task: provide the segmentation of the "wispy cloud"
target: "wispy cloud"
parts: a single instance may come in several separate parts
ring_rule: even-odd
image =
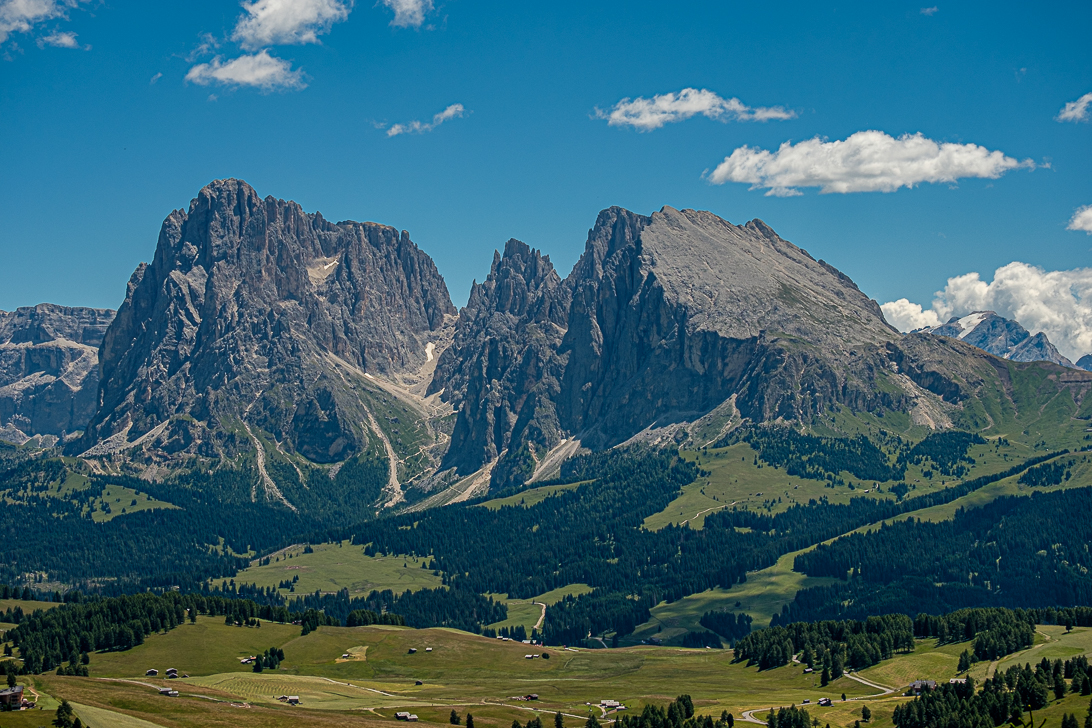
[[[158,72],[149,80],[149,85],[153,85],[157,83],[163,76],[162,72]]]
[[[89,0],[0,0],[0,44],[6,42],[12,33],[28,33],[37,25],[45,21],[61,18],[66,20],[68,11]],[[71,46],[62,45],[57,47],[78,47],[78,44]],[[50,37],[64,34],[54,33]]]
[[[881,307],[888,322],[903,331],[941,324],[954,316],[963,316],[976,311],[993,310],[1003,317],[1015,320],[1033,333],[1044,332],[1064,355],[1074,360],[1092,351],[1092,268],[1050,271],[1020,262],[1013,262],[996,270],[992,282],[983,281],[977,271],[950,278],[943,290],[936,293],[931,308],[927,309],[906,299],[885,303]]]
[[[301,70],[292,68],[290,62],[271,56],[266,49],[255,54],[245,55],[226,61],[219,57],[215,58],[210,62],[196,65],[186,75],[186,81],[202,85],[219,84],[229,86],[255,87],[266,91],[300,89],[305,88],[306,84]]]
[[[1092,92],[1085,94],[1075,101],[1066,103],[1064,107],[1055,118],[1056,121],[1063,122],[1085,122],[1089,121],[1090,115],[1089,108],[1092,103]]]
[[[954,182],[961,178],[996,178],[1010,170],[1022,167],[1035,168],[1031,160],[1021,161],[974,144],[939,143],[925,137],[920,133],[895,138],[879,131],[860,131],[842,141],[826,142],[817,137],[794,145],[786,141],[776,152],[744,146],[733,151],[708,177],[715,184],[738,182],[769,190],[767,196],[793,195],[798,187],[818,187],[822,193],[889,192],[923,183]]]
[[[58,31],[41,38],[37,41],[38,46],[42,48],[49,46],[60,48],[79,49],[82,47],[77,40],[77,34],[73,32],[62,32]],[[91,50],[89,45],[82,48],[86,50]]]
[[[446,121],[451,119],[463,117],[468,113],[462,104],[457,103],[449,106],[441,112],[433,116],[431,124],[415,120],[406,124],[396,124],[387,129],[387,136],[392,137],[404,134],[419,134],[432,131]]]
[[[595,109],[595,117],[601,119],[607,119],[610,126],[629,126],[642,131],[650,131],[661,127],[667,123],[683,121],[699,114],[717,120],[758,121],[794,119],[797,114],[780,106],[772,107],[749,107],[736,98],[725,99],[706,89],[686,88],[679,92],[656,95],[649,99],[641,97],[634,99],[624,98],[608,110]]]
[[[390,24],[395,27],[411,27],[418,28],[423,24],[426,14],[433,9],[433,0],[381,0],[383,5],[394,11],[395,15]]]
[[[1092,236],[1092,204],[1078,208],[1067,226],[1067,230],[1080,231],[1085,231]]]
[[[930,7],[920,8],[920,14],[926,16],[930,17],[934,15],[938,12],[938,6],[934,6]]]
[[[318,36],[329,32],[333,24],[347,19],[352,8],[352,1],[330,0],[255,0],[242,5],[244,13],[239,19],[232,36],[246,50],[255,50],[273,45],[318,43]]]

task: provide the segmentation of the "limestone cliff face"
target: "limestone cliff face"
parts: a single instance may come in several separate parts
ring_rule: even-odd
[[[21,443],[33,435],[64,436],[84,428],[95,410],[98,384],[98,348],[114,315],[112,310],[42,304],[37,306],[20,308],[13,312],[0,312],[0,438]]]
[[[647,218],[613,208],[601,214],[584,255],[573,271],[573,302],[562,352],[569,357],[558,399],[562,425],[591,447],[606,447],[622,442],[648,427],[696,420],[734,395],[739,413],[754,420],[808,417],[848,398],[872,398],[865,359],[900,335],[885,323],[876,303],[865,297],[847,277],[783,239],[758,219],[738,227],[710,213],[666,208]]]
[[[375,223],[329,222],[318,213],[305,213],[296,203],[260,196],[243,181],[221,180],[204,187],[186,211],[176,210],[164,221],[152,263],[139,267],[130,281],[127,296],[105,338],[101,353],[101,404],[80,444],[98,454],[150,442],[160,454],[232,455],[251,424],[272,435],[281,444],[318,463],[337,462],[362,449],[369,440],[369,414],[351,381],[372,374],[390,379],[411,375],[432,358],[430,343],[455,311],[446,287],[432,260],[396,229]]]
[[[429,391],[438,392],[457,409],[457,416],[444,467],[455,467],[461,475],[473,472],[512,448],[511,456],[503,459],[494,474],[496,482],[529,478],[527,447],[545,451],[555,446],[562,437],[556,414],[555,400],[564,363],[557,350],[565,333],[571,295],[568,284],[561,280],[547,257],[514,239],[507,242],[503,255],[496,253],[487,280],[473,285],[467,306],[461,311],[453,344],[441,356]],[[516,453],[522,446],[522,458],[516,459]]]

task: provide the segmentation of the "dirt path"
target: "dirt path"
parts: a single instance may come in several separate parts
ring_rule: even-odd
[[[532,604],[541,606],[542,610],[540,617],[532,629],[541,630],[546,614],[547,605],[544,603],[539,603],[533,601]]]
[[[872,699],[889,695],[897,691],[895,688],[890,688],[873,682],[849,673],[845,673],[844,677],[854,680],[858,682],[882,691],[878,694],[849,698],[849,701]],[[743,721],[763,725],[767,725],[766,721],[755,717],[753,713],[760,712],[766,713],[786,706],[777,706],[769,708],[759,708],[742,711],[740,718]]]
[[[844,676],[855,681],[882,691],[884,691],[876,695],[862,696],[862,698],[851,698],[851,700],[880,697],[896,692],[896,688],[890,688],[857,676],[856,674],[844,673]]]

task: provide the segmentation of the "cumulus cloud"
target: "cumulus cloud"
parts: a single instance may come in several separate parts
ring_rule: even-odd
[[[941,323],[935,311],[931,310],[924,310],[920,304],[914,303],[905,298],[885,303],[881,305],[885,319],[893,326],[903,332],[913,331],[921,328],[937,326]]]
[[[318,36],[328,32],[334,23],[346,20],[352,8],[352,1],[343,2],[339,0],[255,0],[250,3],[243,3],[244,14],[237,23],[232,38],[249,51],[272,45],[318,43]]]
[[[881,307],[889,323],[904,331],[945,322],[954,316],[963,316],[976,311],[993,310],[1003,317],[1015,320],[1033,333],[1044,332],[1061,353],[1073,360],[1092,352],[1092,268],[1052,271],[1019,262],[1014,262],[995,270],[992,282],[983,281],[977,271],[951,278],[943,290],[936,293],[930,309],[926,309],[906,299],[885,303]]]
[[[939,7],[935,6],[930,7],[920,8],[920,14],[931,17],[938,12],[938,8]]]
[[[418,28],[423,24],[425,15],[433,9],[432,0],[381,0],[383,5],[394,11],[395,15],[390,24],[395,27],[411,27]]]
[[[817,137],[794,145],[787,141],[775,152],[747,146],[738,147],[708,176],[712,183],[740,182],[767,189],[767,196],[783,196],[792,194],[796,187],[819,187],[821,193],[842,193],[876,191],[889,192],[927,182],[954,182],[962,177],[997,178],[1007,171],[1021,167],[1034,168],[1032,160],[1021,161],[974,144],[940,143],[927,138],[920,133],[895,138],[879,131],[860,131],[841,141],[827,142]]]
[[[184,79],[202,86],[215,83],[230,86],[256,87],[268,91],[294,89],[301,89],[306,86],[301,70],[292,68],[290,62],[271,56],[265,49],[257,53],[223,61],[221,57],[214,58],[211,62],[199,64],[190,69]]]
[[[1063,122],[1088,122],[1090,117],[1089,108],[1092,103],[1092,92],[1085,94],[1075,101],[1066,103],[1064,107],[1055,118],[1056,121]]]
[[[419,134],[431,131],[450,119],[463,117],[467,112],[462,104],[457,103],[449,106],[441,112],[435,115],[431,123],[426,123],[416,120],[406,124],[396,124],[387,129],[387,136],[392,137],[404,134]]]
[[[1067,230],[1084,231],[1092,235],[1092,205],[1088,205],[1077,209],[1067,226]]]
[[[682,121],[697,115],[719,120],[757,121],[780,120],[795,118],[796,112],[779,107],[748,107],[737,98],[723,99],[713,92],[705,89],[686,88],[679,92],[656,95],[650,99],[639,97],[635,99],[624,98],[608,110],[596,109],[595,118],[607,119],[610,126],[629,126],[642,131],[650,131],[661,127],[667,123]]]
[[[51,46],[59,48],[78,49],[81,47],[76,39],[77,34],[73,32],[59,32],[59,31],[43,37],[37,41],[39,47]],[[90,45],[85,48],[90,50]]]
[[[0,44],[4,43],[12,33],[29,33],[38,23],[59,18],[66,18],[68,10],[88,0],[0,0]],[[54,32],[54,36],[63,35]],[[59,46],[63,47],[78,47],[76,46]]]

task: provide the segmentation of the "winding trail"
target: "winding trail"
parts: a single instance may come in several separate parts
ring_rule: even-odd
[[[897,688],[890,688],[868,680],[847,672],[843,676],[882,691],[876,694],[849,698],[847,702],[860,700],[871,699],[886,696],[896,692]],[[769,708],[758,708],[742,711],[740,715],[740,719],[746,722],[763,725],[768,724],[765,720],[754,717],[754,713],[759,712],[767,712],[788,706],[772,706]]]

